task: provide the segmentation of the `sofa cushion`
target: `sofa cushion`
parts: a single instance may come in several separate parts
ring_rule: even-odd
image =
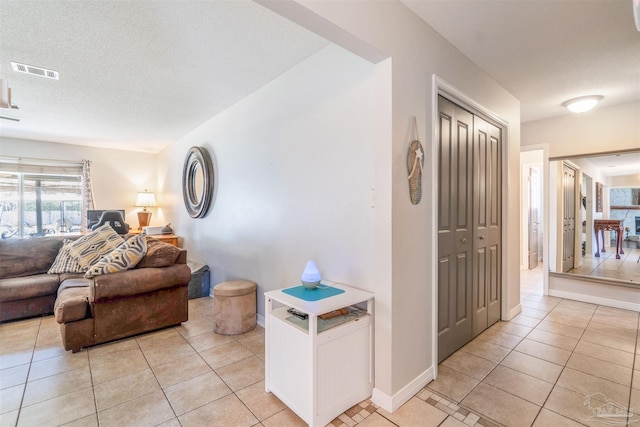
[[[138,265],[137,268],[157,268],[166,267],[175,264],[180,253],[180,249],[174,246],[148,236],[147,237],[147,251],[145,256]]]
[[[89,316],[89,306],[88,301],[89,291],[89,287],[70,287],[72,288],[67,288],[60,292],[54,306],[55,319],[60,324],[84,319]]]
[[[58,252],[62,245],[62,239],[55,237],[43,237],[39,238],[32,238],[0,240],[0,279],[25,276],[47,273],[47,271],[55,259]]]
[[[81,276],[74,278],[67,279],[62,282],[58,289],[57,294],[60,295],[62,291],[66,289],[73,288],[88,288],[91,283],[91,279],[86,279]]]
[[[40,274],[14,278],[0,279],[0,302],[19,300],[49,295],[55,295],[59,285],[58,275]]]
[[[135,267],[145,255],[147,250],[147,245],[146,236],[142,235],[138,235],[127,240],[115,249],[89,268],[84,277],[89,278],[103,274],[113,273],[130,269]]]
[[[67,280],[72,279],[79,279],[77,278],[83,279],[85,274],[81,273],[60,273],[59,276],[58,274],[60,283],[62,283]]]

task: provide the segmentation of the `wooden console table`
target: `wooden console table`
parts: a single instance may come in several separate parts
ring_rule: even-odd
[[[150,237],[159,240],[177,247],[181,247],[179,245],[179,236],[177,236],[173,234],[158,234],[154,235],[147,235]],[[131,230],[130,229],[129,234],[140,234],[140,230]]]
[[[616,259],[620,259],[620,254],[625,254],[622,247],[623,233],[624,231],[623,220],[594,220],[594,229],[596,241],[596,250],[595,257],[600,257],[600,252],[606,252],[605,247],[604,231],[615,231],[617,235],[616,244]],[[598,234],[600,231],[602,238],[602,247],[599,251],[599,243]]]

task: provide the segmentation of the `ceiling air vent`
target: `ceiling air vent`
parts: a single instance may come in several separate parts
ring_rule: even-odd
[[[59,73],[56,71],[47,69],[40,67],[34,66],[13,62],[11,62],[14,71],[22,73],[34,75],[51,79],[59,80]]]

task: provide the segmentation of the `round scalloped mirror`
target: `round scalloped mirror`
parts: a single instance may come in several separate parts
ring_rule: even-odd
[[[213,196],[214,188],[214,175],[213,164],[208,152],[203,147],[192,147],[188,152],[185,160],[182,179],[183,185],[183,197],[186,209],[191,217],[196,218],[200,218],[205,217],[210,207]]]

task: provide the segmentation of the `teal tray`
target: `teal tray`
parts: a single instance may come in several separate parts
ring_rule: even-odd
[[[311,290],[307,289],[302,285],[290,288],[283,289],[282,292],[303,300],[306,301],[317,301],[346,292],[344,290],[329,286],[324,284],[320,284],[317,288]]]

